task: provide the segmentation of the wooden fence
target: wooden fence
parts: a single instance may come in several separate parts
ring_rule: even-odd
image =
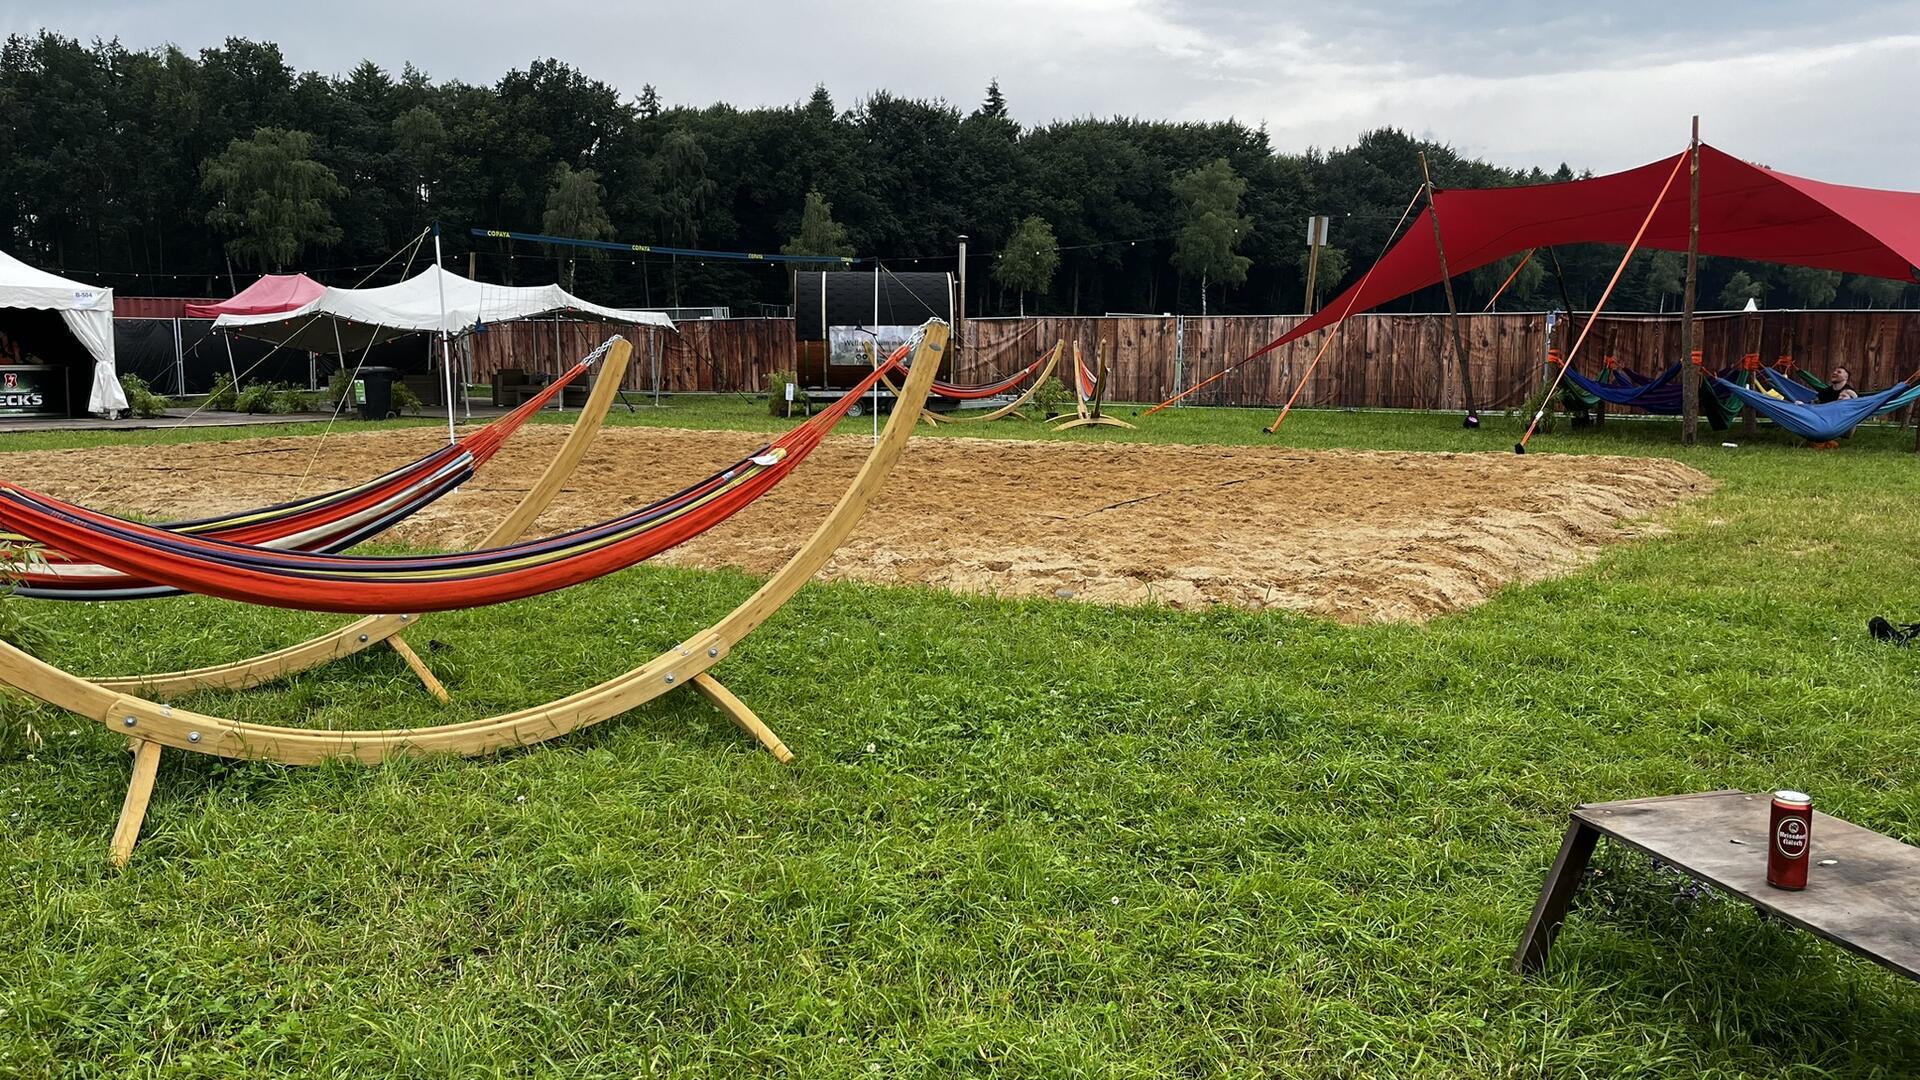
[[[655,388],[656,360],[660,392],[761,392],[769,372],[791,369],[796,343],[791,319],[731,319],[688,321],[678,324],[677,333],[630,325],[564,320],[536,320],[496,325],[472,337],[474,378],[485,383],[500,368],[518,368],[531,372],[554,372],[592,351],[612,333],[622,334],[635,344],[636,351],[623,385],[630,390],[650,391]]]
[[[1356,316],[1343,327],[1316,333],[1243,366],[1188,399],[1196,404],[1278,407],[1306,376],[1298,404],[1322,407],[1460,409],[1466,405],[1458,368],[1451,360],[1449,320],[1443,315],[1375,315]],[[1298,315],[1233,317],[1047,317],[969,320],[950,378],[960,382],[984,382],[1027,363],[1059,339],[1078,344],[1090,359],[1103,343],[1108,351],[1112,400],[1157,402],[1232,365],[1298,324]],[[499,366],[552,371],[558,357],[570,361],[597,345],[609,331],[626,332],[640,349],[626,382],[631,389],[653,389],[652,346],[658,344],[662,392],[760,392],[769,372],[793,369],[795,357],[793,322],[779,318],[683,322],[677,334],[594,323],[538,322],[498,326],[475,338],[475,372],[482,381]],[[1771,311],[1704,315],[1697,322],[1704,360],[1713,367],[1736,366],[1744,353],[1756,351],[1766,362],[1790,354],[1798,365],[1822,374],[1847,365],[1857,386],[1878,389],[1920,371],[1920,311]],[[1547,318],[1538,312],[1461,316],[1479,408],[1517,407],[1541,382]],[[1597,374],[1606,355],[1635,370],[1653,372],[1678,359],[1679,321],[1674,315],[1606,315],[1597,323],[1575,366]],[[1329,333],[1334,340],[1309,376],[1308,369]]]

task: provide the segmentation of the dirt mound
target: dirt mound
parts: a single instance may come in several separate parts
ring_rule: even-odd
[[[1419,620],[1479,603],[1504,584],[1539,579],[1591,561],[1603,545],[1632,537],[1650,514],[1712,489],[1711,479],[1669,460],[1548,455],[1397,453],[919,438],[826,575],[1008,595],[1065,595],[1098,602],[1295,609],[1348,621]],[[425,453],[437,442],[431,428],[330,436],[32,452],[0,455],[0,476],[99,508],[148,516],[195,516],[285,500],[358,482]],[[763,437],[740,433],[624,428],[607,430],[567,489],[538,523],[545,533],[597,521],[672,490],[759,445]],[[830,438],[785,484],[722,526],[663,557],[672,563],[770,572],[796,548],[842,492],[869,449],[865,437]],[[531,427],[518,434],[476,480],[392,532],[397,541],[437,548],[469,547],[513,505],[566,435],[559,427]]]

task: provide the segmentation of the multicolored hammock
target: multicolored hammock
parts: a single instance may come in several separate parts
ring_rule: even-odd
[[[466,482],[532,417],[599,360],[611,340],[517,408],[475,432],[420,459],[360,485],[266,507],[198,519],[162,523],[151,528],[175,534],[285,550],[328,553],[344,551],[387,530]],[[10,566],[17,596],[56,600],[133,600],[176,595],[182,591],[75,555],[64,549],[48,548]],[[30,543],[29,536],[0,534],[0,549]]]
[[[170,532],[101,514],[9,484],[0,483],[0,524],[48,545],[173,588],[264,605],[319,611],[375,614],[393,611],[423,612],[461,609],[528,597],[574,585],[629,567],[695,536],[732,516],[783,480],[878,381],[901,366],[895,361],[884,364],[820,413],[754,453],[668,497],[614,519],[549,537],[486,550],[427,556],[371,556],[294,552]]]
[[[1682,368],[1678,363],[1667,366],[1658,376],[1650,377],[1623,367],[1612,367],[1598,380],[1588,378],[1575,369],[1569,369],[1566,374],[1567,381],[1590,403],[1605,402],[1616,405],[1639,408],[1651,414],[1677,416],[1683,411],[1683,389],[1679,377]],[[1730,414],[1738,412],[1738,405],[1729,396],[1710,394],[1701,397],[1701,407],[1714,429],[1725,429]],[[1711,379],[1736,374],[1731,369],[1717,376],[1711,371],[1704,373]]]

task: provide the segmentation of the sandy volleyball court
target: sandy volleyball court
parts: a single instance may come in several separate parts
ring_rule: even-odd
[[[917,438],[873,510],[829,566],[826,575],[1009,595],[1066,596],[1098,602],[1295,609],[1348,621],[1417,620],[1474,605],[1508,582],[1536,580],[1589,562],[1607,544],[1631,538],[1660,510],[1709,491],[1713,482],[1695,469],[1667,460],[1546,455],[1398,453]],[[358,482],[427,452],[436,443],[433,428],[368,433],[159,446],[0,454],[0,476],[100,508],[144,515],[193,516],[268,503]],[[681,486],[759,445],[764,437],[739,433],[623,428],[606,430],[567,490],[539,522],[544,533],[597,521]],[[867,452],[867,439],[837,436],[780,487],[732,520],[663,558],[672,563],[770,572],[798,546],[845,487]],[[399,527],[393,538],[422,546],[456,548],[472,544],[506,512],[567,434],[561,427],[523,429],[473,483]]]

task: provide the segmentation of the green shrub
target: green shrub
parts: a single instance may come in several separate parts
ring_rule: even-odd
[[[282,384],[272,383],[250,383],[241,388],[235,398],[234,411],[252,414],[262,414],[271,412],[274,401],[280,392],[285,388]]]
[[[800,387],[796,372],[773,372],[768,375],[768,390],[770,414],[776,417],[783,417],[789,414],[789,403],[786,398],[787,389],[789,385],[793,386],[794,397],[791,403],[792,411],[805,413],[810,412],[809,399],[804,389]]]
[[[162,416],[172,405],[170,399],[153,391],[142,378],[129,374],[120,376],[120,382],[131,412],[135,417],[150,418]]]
[[[1043,418],[1058,415],[1064,405],[1073,399],[1059,378],[1050,378],[1038,388],[1029,400],[1033,407],[1040,411]]]
[[[204,407],[211,410],[236,411],[238,393],[236,384],[230,374],[219,374],[215,382]]]
[[[308,410],[310,403],[309,392],[289,386],[277,387],[268,400],[266,410],[270,414],[285,415]]]
[[[396,412],[405,414],[420,415],[424,404],[421,398],[408,386],[404,382],[396,381],[392,388],[392,404]]]

